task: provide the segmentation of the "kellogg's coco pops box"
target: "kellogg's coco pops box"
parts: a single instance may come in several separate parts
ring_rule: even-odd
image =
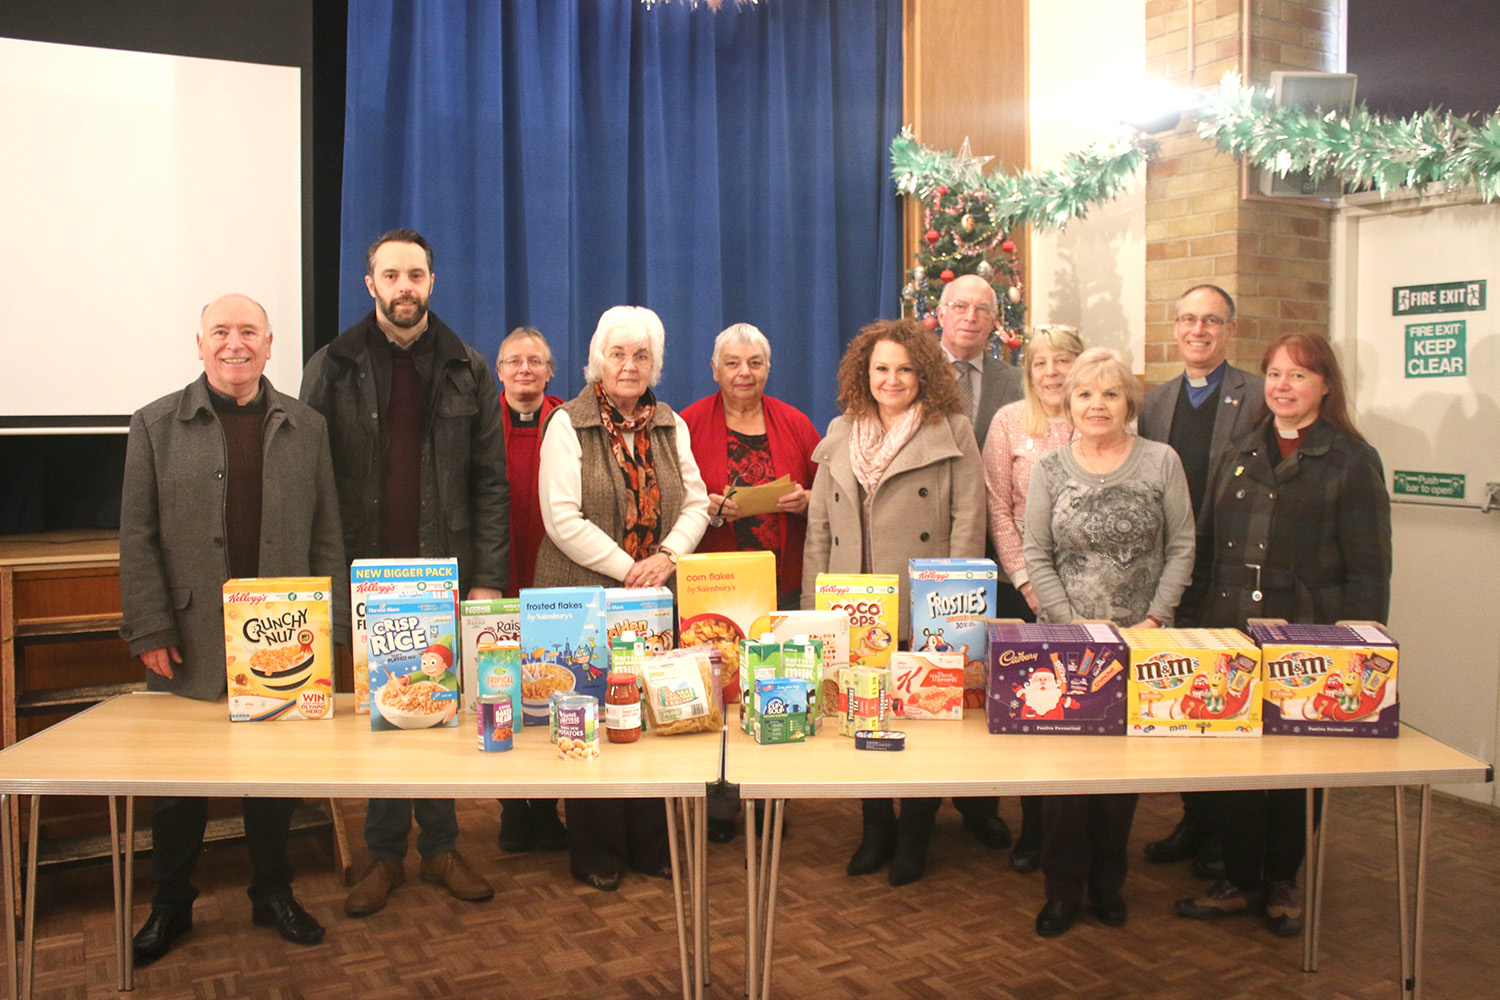
[[[425,729],[440,726],[456,726],[461,702],[457,670],[462,668],[454,656],[457,636],[456,609],[446,590],[432,594],[375,599],[367,602],[366,650],[369,675],[371,729],[377,731]]]
[[[230,720],[238,722],[331,719],[334,713],[331,632],[331,578],[299,578],[230,579],[223,586],[225,645]]]
[[[767,551],[722,552],[685,555],[679,559],[676,576],[677,588],[679,644],[684,647],[710,643],[720,650],[722,660],[723,698],[726,703],[738,701],[739,642],[752,634],[751,627],[757,619],[776,610],[778,596],[774,553]]]
[[[458,568],[457,559],[357,559],[352,562],[350,573],[352,628],[353,677],[356,715],[369,713],[366,606],[368,601],[399,596],[422,596],[445,593],[457,612]]]
[[[1261,648],[1264,673],[1264,725],[1266,734],[1378,737],[1395,738],[1399,731],[1398,670],[1399,650],[1397,642],[1381,624],[1353,622],[1335,625],[1321,625],[1252,623],[1251,634]]]
[[[1111,624],[1032,624],[1017,622],[992,622],[988,625],[989,669],[986,700],[988,729],[992,733],[1031,733],[1121,735],[1125,732],[1126,670],[1128,651],[1118,630]]]
[[[964,706],[977,708],[983,705],[988,661],[986,619],[993,617],[997,594],[998,568],[987,558],[909,559],[909,585],[911,649],[941,652],[952,651],[962,655],[964,662]]]
[[[841,610],[849,619],[849,666],[886,668],[891,654],[895,650],[899,625],[899,578],[893,574],[824,574],[817,575],[814,598],[816,610]]]
[[[519,600],[515,598],[488,600],[467,600],[459,602],[462,670],[461,679],[464,710],[473,713],[478,695],[497,692],[484,690],[479,667],[479,648],[484,645],[519,643]]]
[[[550,698],[554,692],[593,696],[600,704],[604,702],[609,664],[609,647],[606,635],[605,592],[601,587],[527,588],[520,592],[522,715],[525,726],[548,725]]]
[[[1260,652],[1249,638],[1235,629],[1147,629],[1120,630],[1130,650],[1127,714],[1127,734],[1134,736],[1258,736],[1262,733]]]

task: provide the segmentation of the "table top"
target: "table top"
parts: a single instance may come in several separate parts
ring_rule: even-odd
[[[1491,766],[1404,725],[1397,739],[1274,736],[1257,738],[1084,736],[989,734],[982,712],[971,712],[960,722],[897,720],[889,727],[908,734],[904,751],[858,751],[852,738],[837,735],[837,719],[828,719],[821,734],[800,744],[759,745],[739,728],[737,713],[731,718],[726,777],[748,798],[806,798],[1058,794],[1468,783],[1493,780]]]
[[[159,692],[119,696],[75,715],[0,752],[0,792],[14,794],[348,797],[506,798],[523,797],[701,797],[719,770],[719,733],[643,738],[632,744],[610,744],[601,736],[601,756],[589,761],[560,760],[544,726],[517,729],[511,752],[478,751],[474,716],[461,715],[458,727],[413,731],[371,732],[369,715],[355,715],[352,695],[336,695],[335,716],[329,720],[250,723],[230,723],[226,702],[199,702]]]

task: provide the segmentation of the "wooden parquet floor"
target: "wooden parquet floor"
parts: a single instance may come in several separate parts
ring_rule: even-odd
[[[1171,903],[1200,887],[1183,866],[1134,865],[1127,887],[1131,923],[1118,931],[1086,919],[1062,939],[1038,940],[1031,925],[1042,901],[1040,877],[1010,872],[1005,852],[987,851],[970,838],[949,805],[941,811],[927,879],[894,891],[880,875],[851,880],[841,871],[858,838],[857,802],[793,802],[789,807],[777,932],[776,996],[801,1000],[983,998],[1006,1000],[1161,998],[1366,1000],[1399,996],[1393,834],[1389,790],[1350,790],[1333,793],[1320,972],[1302,973],[1300,939],[1278,939],[1249,918],[1202,924],[1175,917]],[[408,858],[408,878],[383,912],[359,921],[342,916],[343,888],[314,840],[297,841],[298,897],[329,930],[322,946],[296,947],[250,923],[243,849],[233,845],[208,849],[199,870],[195,928],[162,962],[137,972],[136,997],[168,1000],[251,997],[269,1000],[324,1000],[464,997],[557,1000],[670,997],[679,990],[673,913],[666,883],[633,875],[612,895],[571,882],[563,854],[502,855],[497,849],[498,805],[461,802],[462,850],[498,888],[490,903],[464,904],[415,879],[416,856]],[[1500,813],[1438,795],[1431,842],[1423,988],[1429,1000],[1500,996]],[[45,874],[38,916],[36,996],[50,1000],[115,995],[108,868],[97,866]],[[709,847],[712,999],[743,996],[744,841]],[[1169,831],[1180,808],[1175,795],[1143,796],[1132,851]],[[150,891],[140,862],[135,927],[146,915]],[[1003,799],[1001,815],[1018,824],[1017,803]],[[348,810],[357,842],[358,808]]]

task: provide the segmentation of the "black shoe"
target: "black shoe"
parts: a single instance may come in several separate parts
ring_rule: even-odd
[[[728,843],[734,841],[738,827],[735,820],[710,819],[707,822],[707,840],[714,843]]]
[[[1128,910],[1125,902],[1119,893],[1101,900],[1093,900],[1092,905],[1092,912],[1098,921],[1106,926],[1118,928],[1126,925],[1128,914]]]
[[[1190,870],[1194,877],[1216,881],[1226,878],[1226,872],[1222,844],[1216,838],[1209,838],[1202,844],[1192,862]]]
[[[176,940],[192,929],[192,919],[191,906],[167,908],[153,908],[146,921],[134,937],[132,947],[135,966],[142,967],[153,963],[166,955]]]
[[[1019,845],[1012,849],[1010,856],[1010,863],[1013,870],[1019,873],[1028,874],[1038,871],[1041,865],[1041,848],[1024,848]]]
[[[501,818],[498,836],[498,847],[506,853],[528,853],[535,845],[535,838],[529,804],[524,800],[503,800]]]
[[[607,872],[591,873],[584,875],[575,874],[575,879],[600,891],[609,892],[616,891],[619,887],[622,877],[621,873],[616,872]]]
[[[846,873],[851,876],[859,876],[876,872],[893,856],[895,849],[895,832],[891,829],[867,830],[861,842],[846,867]]]
[[[299,945],[315,945],[323,940],[326,930],[290,895],[255,903],[252,908],[252,922],[259,926],[274,927],[283,939]]]
[[[555,802],[549,807],[538,808],[534,803],[531,814],[531,830],[534,836],[534,843],[537,848],[547,851],[557,851],[566,850],[569,842],[566,828],[558,816]]]
[[[1039,913],[1035,922],[1036,933],[1041,937],[1055,937],[1066,933],[1071,927],[1079,912],[1079,903],[1057,900],[1049,900]]]
[[[920,843],[903,844],[899,839],[892,858],[888,881],[892,887],[899,887],[920,880],[925,874],[927,859],[927,845],[926,838],[922,838]]]
[[[1158,841],[1146,844],[1144,851],[1146,860],[1153,863],[1173,863],[1183,861],[1195,856],[1204,838],[1204,831],[1183,819],[1168,836]]]
[[[964,825],[982,845],[997,850],[1008,848],[1013,844],[1012,834],[1006,823],[996,815],[965,816]]]

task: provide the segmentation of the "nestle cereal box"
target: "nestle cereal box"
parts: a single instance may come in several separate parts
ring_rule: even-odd
[[[609,648],[606,634],[605,589],[597,587],[523,589],[520,594],[522,669],[522,711],[524,726],[545,725],[549,723],[549,698],[554,691],[593,696],[603,705],[609,662]]]
[[[331,632],[331,579],[321,577],[232,579],[223,585],[226,666],[230,720],[238,722],[331,719],[334,713]]]
[[[849,663],[851,667],[886,668],[891,653],[896,649],[897,631],[899,627],[899,580],[895,574],[818,574],[815,586],[815,609],[820,610],[840,610],[849,617]]]
[[[962,654],[952,651],[945,652],[931,651],[898,652],[891,655],[892,694],[891,701],[892,715],[897,718],[957,721],[962,719],[965,702],[965,668]]]
[[[649,588],[605,588],[605,607],[607,638],[611,641],[625,631],[632,631],[646,642],[648,653],[654,654],[675,648],[675,611],[673,594],[668,587]]]
[[[988,730],[992,733],[1025,733],[1121,735],[1125,732],[1126,672],[1129,652],[1118,630],[1111,624],[1035,624],[1001,621],[988,624],[989,668],[986,698]]]
[[[1399,731],[1398,670],[1399,652],[1398,643],[1381,624],[1352,622],[1335,625],[1251,624],[1251,634],[1260,645],[1264,671],[1264,724],[1266,734],[1378,737],[1395,738]]]
[[[439,590],[432,594],[372,599],[366,602],[366,648],[369,677],[371,729],[375,731],[410,730],[456,726],[461,703],[458,664],[454,655],[458,625],[455,605],[447,591]]]
[[[459,601],[462,671],[461,677],[464,711],[474,713],[476,697],[480,694],[492,694],[501,692],[484,690],[480,678],[478,650],[484,645],[519,643],[519,600],[515,598],[488,600],[471,600]]]
[[[951,651],[961,654],[964,661],[964,706],[977,708],[983,706],[988,661],[986,619],[993,617],[997,594],[998,567],[989,558],[909,559],[910,648],[914,650]]]
[[[778,594],[774,553],[766,551],[708,553],[685,555],[679,559],[676,576],[677,588],[679,642],[684,647],[707,643],[715,645],[721,652],[725,687],[722,693],[725,702],[738,701],[739,641],[752,634],[751,627],[757,619],[776,611]]]
[[[457,559],[444,559],[357,559],[352,562],[350,574],[351,604],[353,619],[352,651],[356,714],[370,713],[367,650],[366,600],[399,596],[421,596],[445,592],[457,610],[458,570]]]
[[[1130,649],[1127,713],[1127,734],[1134,736],[1258,736],[1262,733],[1260,652],[1249,638],[1235,629],[1124,629],[1120,631]]]
[[[797,610],[793,611],[778,611],[760,618],[752,625],[751,634],[757,636],[770,633],[782,644],[803,634],[820,643],[823,659],[821,687],[813,695],[813,702],[820,716],[837,715],[839,672],[849,664],[849,618],[843,610],[829,611]]]

